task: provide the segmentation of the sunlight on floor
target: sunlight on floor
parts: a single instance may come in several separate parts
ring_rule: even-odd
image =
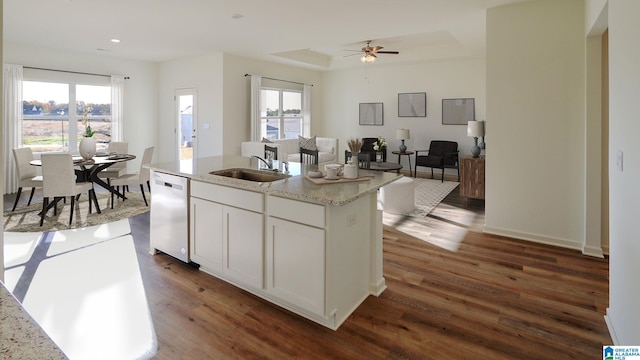
[[[33,251],[24,240],[12,240],[17,233],[5,233],[5,240],[9,239],[10,259],[13,268],[6,272],[15,282],[7,287],[11,290],[21,278],[24,267],[14,259],[31,260],[27,267],[37,266],[22,303],[24,307],[70,359],[150,359],[157,351],[157,343],[140,271],[132,235],[122,235],[122,231],[130,232],[128,221],[125,227],[120,223],[105,229],[105,225],[83,229],[60,231],[53,235],[47,256],[38,260],[37,254],[32,257]],[[109,239],[108,237],[115,234],[120,237]],[[19,234],[18,239],[27,236]]]
[[[399,215],[384,213],[383,218],[383,224],[392,227],[397,231],[446,250],[454,252],[458,250],[466,236],[468,232],[472,230],[476,216],[474,212],[442,203],[426,217]],[[447,234],[446,238],[439,236],[435,236],[431,229],[436,225],[440,229],[443,225],[449,228],[444,232]],[[442,229],[437,232],[442,234]]]

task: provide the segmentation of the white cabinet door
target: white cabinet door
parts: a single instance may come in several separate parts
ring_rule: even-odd
[[[191,214],[190,229],[190,254],[191,260],[207,270],[219,273],[222,273],[223,247],[223,206],[219,204],[192,197],[190,209]]]
[[[269,217],[267,221],[267,291],[275,297],[316,314],[324,315],[325,297],[325,230],[300,224],[276,218]]]
[[[263,289],[263,256],[264,214],[228,206],[223,206],[223,222],[224,234],[223,251],[224,255],[223,264],[223,274],[228,277],[259,289]]]

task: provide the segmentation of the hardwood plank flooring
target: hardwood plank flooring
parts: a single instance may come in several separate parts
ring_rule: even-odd
[[[131,220],[142,275],[158,341],[157,359],[286,359],[293,358],[318,359],[600,359],[603,344],[612,344],[604,319],[604,313],[608,303],[608,260],[584,256],[576,251],[481,233],[484,220],[484,201],[470,199],[466,208],[457,188],[425,219],[384,215],[384,274],[388,288],[380,297],[370,296],[336,332],[325,328],[162,254],[152,256],[148,254],[149,242],[148,213]],[[5,197],[5,208],[12,199]]]

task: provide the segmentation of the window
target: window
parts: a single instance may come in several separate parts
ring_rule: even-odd
[[[85,132],[84,118],[94,131],[97,144],[97,150],[105,150],[111,140],[111,87],[109,78],[90,76],[85,79],[78,79],[76,75],[65,79],[59,74],[55,74],[56,79],[50,79],[46,76],[28,76],[25,70],[25,79],[23,83],[23,108],[21,141],[23,146],[31,147],[35,153],[58,151],[75,152],[82,137]]]
[[[296,138],[303,135],[302,98],[302,92],[293,90],[269,88],[264,88],[260,90],[261,96],[261,127],[261,136],[271,140],[286,138]]]

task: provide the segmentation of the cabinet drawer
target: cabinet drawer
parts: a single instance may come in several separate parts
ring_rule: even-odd
[[[314,204],[273,196],[268,196],[267,201],[267,215],[281,218],[300,223],[321,228],[325,228],[325,206]]]
[[[191,196],[228,205],[249,210],[256,212],[264,212],[264,207],[263,194],[255,192],[238,189],[230,187],[195,181],[191,181]]]

